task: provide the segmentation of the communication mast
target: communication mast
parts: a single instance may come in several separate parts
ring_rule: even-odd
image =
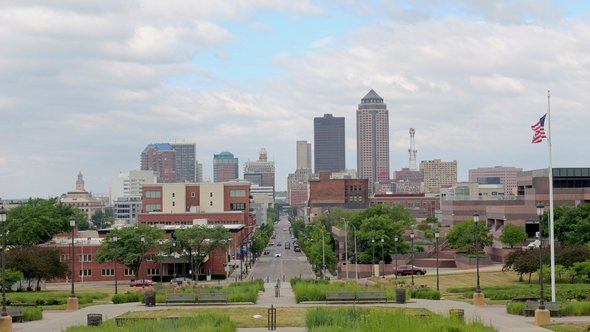
[[[410,148],[408,149],[409,155],[409,169],[414,171],[417,170],[416,159],[416,155],[417,151],[415,148],[415,142],[414,138],[415,134],[415,129],[410,127],[409,131],[410,135]]]

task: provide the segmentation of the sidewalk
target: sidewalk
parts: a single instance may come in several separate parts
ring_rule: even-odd
[[[479,321],[487,325],[493,326],[501,332],[541,332],[550,330],[538,327],[534,323],[534,318],[507,314],[504,306],[498,306],[490,305],[478,307],[464,302],[445,300],[431,300],[413,299],[409,302],[404,304],[389,303],[371,304],[359,304],[355,306],[380,306],[391,307],[424,308],[447,317],[450,309],[463,309],[466,322]],[[67,327],[87,324],[87,315],[91,313],[98,313],[103,315],[103,321],[114,318],[127,312],[138,311],[149,311],[178,308],[187,309],[187,307],[161,306],[149,307],[136,303],[129,303],[125,304],[109,304],[87,307],[73,312],[61,311],[44,311],[44,320],[13,324],[13,331],[18,332],[60,332]],[[276,297],[275,289],[276,283],[265,283],[265,291],[260,296],[257,304],[241,304],[235,306],[268,308],[272,305],[276,307],[305,307],[334,306],[326,303],[307,303],[297,304],[289,282],[280,282],[280,296]],[[553,322],[590,322],[590,317],[563,317],[550,319]],[[306,331],[306,327],[290,327],[288,328],[278,328],[277,331],[290,332],[301,332]],[[267,331],[267,328],[239,328],[238,332],[258,332]],[[219,308],[223,310],[224,306],[208,306],[208,308]]]

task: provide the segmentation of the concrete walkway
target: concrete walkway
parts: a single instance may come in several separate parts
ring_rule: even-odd
[[[415,299],[405,304],[386,303],[380,304],[361,304],[356,306],[373,306],[419,308],[424,308],[447,317],[450,309],[463,309],[466,321],[480,321],[486,325],[490,325],[502,332],[540,332],[549,330],[535,326],[533,318],[507,314],[504,306],[497,306],[491,305],[478,307],[467,303],[447,300],[427,300]],[[63,311],[45,311],[43,320],[13,324],[13,332],[59,332],[70,326],[87,325],[87,315],[91,313],[99,313],[103,315],[103,321],[114,318],[127,312],[140,311],[149,311],[179,308],[186,309],[187,306],[164,306],[149,307],[136,303],[129,303],[125,304],[109,304],[92,306],[71,312]],[[296,304],[294,295],[289,282],[281,282],[280,287],[280,296],[276,297],[275,289],[276,283],[265,283],[265,292],[260,296],[257,304],[240,304],[231,306],[238,306],[268,308],[272,305],[276,307],[302,307],[336,306],[340,304],[310,303]],[[552,322],[585,322],[590,323],[590,317],[565,317],[561,318],[552,318]],[[277,331],[290,332],[301,332],[306,331],[305,327],[278,328]],[[269,331],[265,328],[239,328],[238,332],[256,332]],[[226,306],[208,306],[222,309]],[[280,323],[280,316],[277,321]]]

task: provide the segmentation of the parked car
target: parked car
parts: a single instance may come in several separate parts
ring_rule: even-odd
[[[131,280],[129,286],[132,287],[140,287],[153,286],[154,284],[154,282],[150,280],[147,280],[144,279],[140,280]]]
[[[299,246],[294,246],[294,252],[301,252],[301,250]]]
[[[192,281],[190,278],[186,277],[177,277],[172,279],[171,279],[170,283],[175,283],[179,285],[183,283],[183,282],[187,282]]]
[[[276,245],[277,246],[282,246],[282,243],[281,242],[277,242]]]
[[[275,257],[281,257],[281,253],[275,253]]]
[[[398,268],[395,272],[395,274],[399,276],[410,275],[414,274],[415,275],[425,275],[426,273],[426,269],[418,267],[411,265],[402,265],[398,267]]]
[[[290,248],[290,244],[291,243],[287,242],[285,244],[285,249],[289,250]]]

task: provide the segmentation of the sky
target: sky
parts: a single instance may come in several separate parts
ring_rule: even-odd
[[[238,157],[242,174],[244,161],[256,160],[262,146],[276,165],[276,189],[286,190],[286,177],[296,169],[296,140],[313,141],[313,118],[328,113],[346,118],[346,168],[356,169],[356,110],[362,97],[373,88],[383,99],[389,110],[391,172],[409,166],[409,128],[414,126],[417,160],[458,160],[458,180],[467,180],[468,169],[501,165],[533,169],[548,167],[548,144],[531,144],[531,127],[548,109],[548,89],[550,93],[553,167],[589,167],[590,143],[590,15],[590,2],[533,0],[511,1],[477,0],[354,1],[350,0],[201,0],[110,0],[90,1],[68,0],[5,0],[0,2],[0,184],[0,198],[53,197],[74,189],[77,173],[83,172],[87,191],[106,195],[112,179],[120,173],[139,168],[140,153],[148,144],[178,140],[196,143],[197,158],[204,166],[204,179],[212,179],[212,154],[228,151]]]

